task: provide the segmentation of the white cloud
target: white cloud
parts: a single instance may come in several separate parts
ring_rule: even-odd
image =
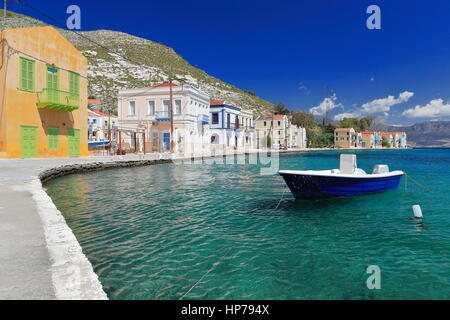
[[[324,98],[324,99],[319,105],[312,108],[308,111],[316,116],[320,116],[325,115],[327,111],[331,111],[333,109],[343,107],[342,103],[337,103],[337,98],[336,94],[333,94],[332,96]]]
[[[414,96],[414,92],[404,91],[396,98],[391,95],[385,98],[376,99],[369,102],[363,104],[360,109],[354,111],[350,113],[344,113],[336,115],[334,119],[338,121],[345,117],[364,117],[370,115],[381,114],[385,117],[387,117],[392,106],[402,103],[406,102]]]
[[[413,108],[406,110],[402,113],[404,116],[416,118],[430,118],[444,116],[450,116],[450,104],[444,103],[443,99],[435,99],[430,101],[427,105],[423,106],[418,105]]]
[[[398,104],[406,102],[412,97],[415,93],[407,91],[403,91],[405,92],[400,93],[398,99],[391,95],[385,98],[377,99],[366,103],[361,106],[361,113],[366,114],[371,114],[385,112],[389,112],[391,107]]]
[[[334,116],[334,120],[336,121],[340,121],[344,118],[353,118],[357,117],[357,115],[353,113],[340,113],[342,114],[338,114]]]

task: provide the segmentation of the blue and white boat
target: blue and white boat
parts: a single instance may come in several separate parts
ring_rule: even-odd
[[[399,170],[390,172],[388,165],[375,165],[372,173],[368,174],[362,169],[357,168],[356,163],[356,155],[352,154],[341,154],[340,161],[340,168],[329,170],[280,170],[279,173],[284,179],[290,190],[297,199],[308,199],[338,196],[351,196],[377,193],[397,189],[404,172]]]

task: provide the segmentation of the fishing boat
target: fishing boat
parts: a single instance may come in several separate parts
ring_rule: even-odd
[[[356,154],[340,154],[340,169],[324,170],[280,170],[279,173],[284,179],[290,190],[297,199],[308,199],[338,196],[352,196],[370,194],[388,191],[397,189],[404,172],[399,170],[390,172],[388,165],[382,164],[375,165],[372,173],[370,175],[356,166]]]

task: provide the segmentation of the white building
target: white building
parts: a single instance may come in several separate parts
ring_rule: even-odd
[[[88,110],[88,142],[92,143],[93,142],[99,142],[110,141],[109,137],[110,129],[112,132],[113,127],[117,125],[118,121],[117,116],[111,115],[106,114],[97,110]]]
[[[279,149],[302,148],[306,148],[307,146],[306,129],[292,124],[288,116],[286,115],[280,115],[262,114],[256,120],[256,130],[257,148],[261,149],[266,148]]]
[[[204,92],[189,85],[163,83],[159,85],[143,88],[120,90],[118,96],[119,130],[123,128],[125,132],[121,138],[123,148],[137,149],[141,152],[169,152],[173,142],[173,151],[184,154],[201,153],[205,148],[209,148],[209,96]],[[145,142],[137,139],[126,132],[134,128],[145,131]],[[171,138],[170,103],[170,89],[172,89],[173,134]],[[138,143],[138,147],[132,145]]]
[[[211,150],[216,151],[229,151],[236,150],[244,146],[244,142],[242,124],[242,119],[241,108],[225,104],[220,101],[212,101],[210,104],[210,132],[211,136],[210,140],[211,146]]]
[[[253,114],[251,111],[242,109],[241,111],[242,123],[241,128],[242,126],[242,146],[247,149],[255,149],[256,147],[256,132],[254,123]]]
[[[307,148],[307,142],[306,129],[292,124],[291,122],[289,125],[288,133],[289,131],[288,138],[288,148],[293,148],[298,149]]]

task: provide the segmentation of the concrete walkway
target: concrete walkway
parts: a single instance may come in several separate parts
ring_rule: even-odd
[[[106,295],[103,291],[91,265],[82,252],[73,234],[66,224],[64,219],[43,190],[40,182],[39,175],[46,170],[64,166],[79,164],[108,163],[143,160],[143,158],[136,155],[117,157],[63,158],[53,159],[0,159],[0,299],[105,299]],[[159,159],[158,155],[153,154],[145,156],[146,160]]]
[[[170,154],[148,154],[144,156],[136,155],[101,157],[40,159],[0,159],[0,299],[108,299],[90,263],[83,253],[81,247],[60,213],[42,187],[40,179],[85,169],[89,170],[110,167],[157,163],[161,160],[170,161]],[[302,150],[291,150],[286,152],[314,150]]]

